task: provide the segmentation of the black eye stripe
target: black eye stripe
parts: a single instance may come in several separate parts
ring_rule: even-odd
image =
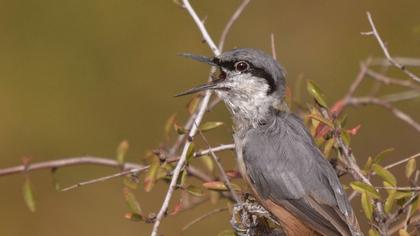
[[[264,78],[269,86],[269,90],[267,91],[267,95],[269,95],[273,93],[277,88],[274,78],[269,73],[262,69],[254,66],[252,63],[246,62],[250,65],[248,70],[243,72],[249,73],[249,72],[254,76],[262,78]],[[235,64],[240,61],[220,61],[220,59],[214,57],[213,62],[216,64],[230,71],[234,71],[235,69]]]

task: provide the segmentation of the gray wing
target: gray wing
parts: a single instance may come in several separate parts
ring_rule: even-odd
[[[245,144],[243,148],[243,158],[251,180],[257,190],[263,197],[283,206],[318,231],[332,235],[357,235],[358,227],[345,193],[332,166],[322,155],[313,142],[312,138],[299,118],[290,113],[282,113],[262,128],[250,130],[246,135]]]

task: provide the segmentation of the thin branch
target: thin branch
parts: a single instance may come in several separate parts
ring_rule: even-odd
[[[378,98],[372,97],[352,97],[347,101],[347,105],[353,106],[357,106],[371,104],[378,105],[383,107],[391,111],[394,115],[394,116],[403,121],[411,126],[418,132],[420,132],[420,124],[418,123],[411,117],[397,108],[393,106],[389,103],[385,101]]]
[[[396,61],[405,66],[412,67],[419,67],[420,65],[420,60],[419,58],[401,57],[393,57]],[[393,65],[389,62],[389,60],[382,58],[374,58],[372,62],[372,65],[379,66],[389,66]]]
[[[214,54],[216,56],[220,55],[220,51],[210,36],[208,32],[200,18],[198,16],[188,0],[182,0],[183,5],[184,7],[192,18],[193,18],[193,20],[197,26],[203,38],[210,48]]]
[[[0,169],[0,176],[2,176],[20,173],[26,171],[30,171],[42,169],[52,169],[65,167],[79,165],[99,165],[108,166],[116,168],[122,168],[123,170],[134,169],[140,169],[145,166],[139,164],[133,163],[127,163],[121,164],[115,160],[101,157],[85,156],[83,157],[76,157],[49,161],[34,163],[27,165],[25,170],[25,165],[20,165],[8,168]]]
[[[233,14],[225,26],[225,27],[221,35],[219,42],[219,50],[222,51],[228,34],[231,28],[234,23],[239,17],[246,7],[250,2],[250,0],[243,0],[242,2],[237,9]]]
[[[356,91],[358,87],[359,87],[363,80],[366,76],[371,60],[369,57],[365,62],[361,62],[360,65],[360,70],[356,78],[350,86],[349,90],[348,91],[343,100],[346,101],[352,97]]]
[[[197,126],[192,126],[192,127],[188,135],[187,141],[184,146],[182,153],[178,162],[174,170],[172,178],[169,187],[162,205],[157,215],[152,231],[151,236],[156,236],[161,222],[163,218],[166,213],[171,199],[176,186],[177,181],[181,171],[184,167],[186,160],[188,149],[192,142],[192,139],[195,135],[198,129]],[[220,51],[216,46],[208,33],[204,25],[192,7],[188,0],[182,0],[183,4],[185,8],[193,19],[200,31],[204,39],[214,54],[216,56],[220,55]],[[198,110],[197,116],[194,120],[194,123],[198,125],[200,124],[208,105],[211,95],[211,91],[206,91],[205,95],[200,104]]]
[[[395,85],[406,87],[413,89],[415,89],[420,90],[420,86],[414,83],[410,80],[404,80],[392,78],[386,76],[380,73],[374,71],[370,69],[369,68],[366,72],[367,75],[371,78],[383,83],[386,85],[394,84]]]
[[[230,181],[227,175],[226,174],[224,169],[220,162],[219,158],[217,157],[210,147],[210,145],[207,140],[206,138],[201,131],[201,130],[198,129],[198,132],[201,137],[206,145],[209,147],[210,153],[219,170],[220,174],[225,185],[232,195],[232,196],[237,203],[241,203],[242,202],[241,200],[234,190]]]
[[[25,172],[43,169],[54,169],[73,166],[80,165],[98,165],[107,166],[115,168],[120,168],[123,170],[140,169],[147,166],[135,163],[128,162],[121,164],[115,160],[109,158],[89,156],[84,156],[82,157],[78,157],[66,158],[48,161],[26,164],[28,165],[19,165],[2,169],[0,169],[0,176],[3,176],[21,173],[21,172]],[[222,144],[222,145],[215,147],[198,151],[194,153],[194,157],[198,158],[202,156],[210,154],[210,149],[214,152],[219,152],[227,150],[234,150],[234,144]],[[179,157],[172,158],[168,158],[167,162],[175,162],[179,160]],[[195,175],[196,171],[190,171],[195,173],[191,175]]]
[[[68,191],[73,189],[87,185],[106,181],[115,178],[128,175],[131,174],[135,174],[140,172],[149,168],[149,166],[145,166],[141,168],[137,168],[124,171],[111,175],[106,176],[99,178],[94,179],[87,181],[78,183],[74,185],[64,188],[59,191],[63,192]]]
[[[213,215],[222,212],[226,211],[229,209],[226,207],[222,208],[218,208],[211,210],[213,211],[208,212],[205,214],[195,219],[184,226],[184,227],[180,230],[185,231],[192,226]]]
[[[381,38],[378,32],[374,23],[371,15],[370,12],[367,12],[367,16],[372,30],[373,31],[361,33],[364,35],[372,35],[375,37],[379,44],[384,54],[387,59],[391,64],[399,69],[415,81],[420,83],[420,78],[416,75],[410,71],[403,65],[401,64],[396,60],[392,58],[384,42]]]
[[[277,57],[275,43],[275,38],[273,33],[271,33],[270,36],[271,46],[272,56],[276,61],[277,59]]]
[[[419,97],[420,97],[420,90],[407,90],[407,91],[396,93],[386,95],[381,97],[380,99],[386,102],[390,102],[391,103],[409,100],[415,99]]]
[[[211,147],[207,149],[195,152],[194,155],[194,157],[198,157],[206,155],[211,154],[211,152],[218,152],[228,150],[234,150],[235,148],[235,144],[223,144],[216,147]]]
[[[418,154],[415,154],[411,156],[399,161],[389,165],[385,166],[384,169],[389,169],[402,164],[407,162],[410,161],[410,160],[415,158],[420,157],[420,153],[416,153]]]

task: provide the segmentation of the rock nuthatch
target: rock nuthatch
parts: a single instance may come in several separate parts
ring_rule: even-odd
[[[362,234],[345,192],[332,166],[324,157],[317,147],[300,118],[290,112],[284,100],[285,90],[285,74],[283,69],[271,56],[257,49],[241,48],[225,52],[214,58],[189,54],[184,55],[195,60],[207,63],[220,69],[220,73],[217,79],[189,90],[179,95],[185,95],[207,90],[214,90],[223,101],[232,115],[234,126],[234,140],[236,148],[239,170],[259,203],[274,216],[287,235],[322,235],[333,236],[337,235],[354,236]]]

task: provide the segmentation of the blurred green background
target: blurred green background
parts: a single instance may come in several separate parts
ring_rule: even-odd
[[[207,79],[208,67],[176,56],[180,52],[190,52],[211,55],[189,15],[172,1],[147,0],[61,0],[1,0],[0,8],[0,168],[21,164],[21,157],[30,156],[36,161],[79,156],[86,154],[114,158],[117,145],[124,138],[130,142],[128,161],[138,162],[147,150],[158,146],[163,137],[163,125],[168,117],[176,111],[185,118],[184,108],[188,98],[175,99],[172,95]],[[383,56],[373,37],[360,36],[360,32],[369,30],[365,11],[371,11],[382,36],[389,44],[390,51],[396,56],[420,57],[420,2],[412,0],[390,1],[329,1],[325,0],[307,1],[277,1],[261,0],[251,2],[231,31],[225,48],[242,47],[255,47],[270,51],[270,33],[274,32],[278,57],[288,71],[288,83],[293,87],[298,76],[316,81],[325,92],[330,103],[343,96],[358,71],[359,61],[369,56]],[[23,175],[0,177],[0,235],[63,235],[148,235],[152,226],[125,220],[123,216],[127,209],[121,193],[121,178],[64,193],[55,192],[50,172],[45,170],[30,173],[37,201],[37,212],[30,213],[22,201],[21,187],[24,179]],[[361,131],[353,140],[353,149],[360,163],[364,163],[367,157],[389,147],[395,147],[395,151],[388,156],[388,162],[402,158],[419,151],[419,134],[381,108],[368,107],[350,111],[349,127],[362,123]],[[240,1],[234,0],[192,1],[201,18],[207,17],[206,25],[214,39],[218,39],[225,23]],[[112,173],[116,171],[105,167],[84,167],[60,168],[57,176],[62,186]],[[212,208],[208,205],[165,219],[160,231],[166,235],[179,235],[181,226]],[[192,227],[184,235],[213,235],[229,226],[227,213],[222,213]],[[205,119],[226,121],[227,126],[211,134],[211,144],[231,143],[229,115],[221,105]],[[135,193],[146,211],[156,211],[160,205],[166,186],[162,184],[146,195],[142,190]],[[400,108],[420,121],[420,100],[397,104]],[[224,155],[224,163],[230,168],[234,168],[233,155]],[[362,91],[370,91],[368,84],[362,87]],[[395,72],[396,77],[406,78],[401,73]]]

